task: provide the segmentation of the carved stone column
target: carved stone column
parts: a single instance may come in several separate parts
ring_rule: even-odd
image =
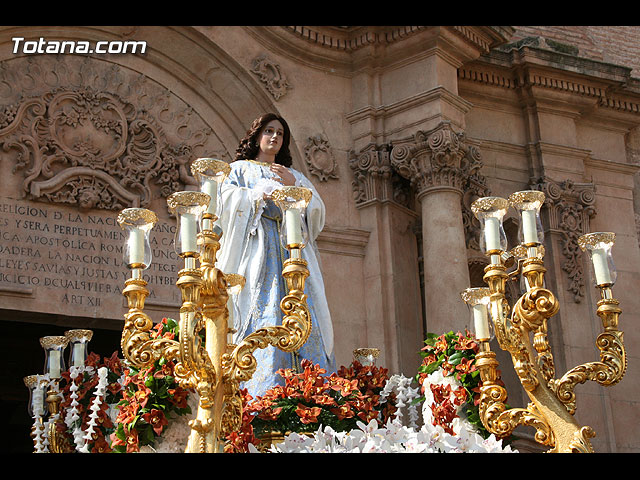
[[[469,314],[466,306],[460,299],[459,293],[469,286],[469,276],[461,197],[469,184],[469,179],[481,166],[479,151],[473,147],[466,144],[464,134],[455,131],[450,123],[444,122],[433,130],[426,132],[419,131],[412,138],[394,143],[391,152],[391,163],[398,173],[410,181],[416,192],[416,197],[421,206],[424,271],[424,287],[427,330],[434,333],[439,333],[453,329],[463,329],[469,325]]]
[[[352,152],[349,163],[354,176],[353,186],[355,202],[360,213],[361,228],[369,229],[371,233],[366,247],[363,272],[367,292],[366,305],[366,337],[368,345],[380,348],[381,354],[380,363],[395,372],[414,371],[420,366],[416,353],[424,346],[421,305],[420,278],[418,271],[418,252],[414,230],[418,217],[409,204],[413,199],[410,193],[409,182],[393,171],[389,157],[390,145],[371,145],[358,152]]]

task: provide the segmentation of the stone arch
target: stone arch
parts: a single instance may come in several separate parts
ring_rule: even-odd
[[[229,161],[233,157],[238,141],[256,116],[267,111],[278,111],[273,101],[247,69],[240,64],[194,27],[141,26],[50,27],[1,27],[0,33],[0,153],[16,175],[21,171],[24,178],[18,194],[38,200],[79,204],[82,192],[92,191],[90,207],[112,209],[146,204],[192,182],[188,169],[189,162],[199,156],[217,156]],[[145,53],[108,54],[28,53],[16,49],[15,36],[30,40],[87,42],[132,40],[146,43]],[[69,181],[74,168],[86,177],[87,167],[99,171],[103,182]],[[301,155],[292,143],[293,165],[302,167]]]

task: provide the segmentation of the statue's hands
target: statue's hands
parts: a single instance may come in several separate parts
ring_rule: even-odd
[[[294,175],[290,171],[287,167],[279,164],[274,163],[270,165],[270,170],[274,173],[279,176],[283,185],[288,186],[294,186],[296,183],[296,179]]]

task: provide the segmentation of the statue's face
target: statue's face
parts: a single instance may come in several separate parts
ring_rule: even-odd
[[[270,155],[276,155],[279,151],[283,144],[284,129],[280,121],[276,120],[272,120],[264,126],[259,136],[259,146],[261,151]]]

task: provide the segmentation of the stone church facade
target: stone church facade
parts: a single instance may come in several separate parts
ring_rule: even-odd
[[[633,326],[639,321],[640,254],[638,229],[640,209],[640,30],[636,27],[490,27],[486,26],[374,27],[179,26],[0,27],[0,323],[5,329],[3,386],[2,403],[16,419],[12,436],[23,435],[29,448],[23,376],[40,372],[41,353],[37,337],[72,328],[92,328],[105,356],[117,349],[125,306],[121,291],[127,272],[122,263],[123,233],[115,222],[118,210],[137,205],[154,210],[161,220],[153,234],[154,265],[145,272],[151,291],[147,309],[156,319],[177,314],[179,293],[174,284],[179,263],[171,245],[174,221],[167,212],[166,199],[171,192],[195,186],[188,167],[193,159],[206,156],[231,161],[238,143],[254,118],[268,110],[281,114],[291,126],[294,166],[312,180],[327,206],[326,226],[318,241],[334,330],[338,365],[348,365],[355,347],[380,348],[378,364],[409,377],[416,373],[425,334],[470,328],[470,314],[459,293],[469,286],[481,286],[486,258],[478,248],[479,226],[469,207],[478,196],[508,196],[517,190],[534,189],[546,192],[542,216],[545,235],[547,286],[559,297],[561,308],[548,327],[558,373],[599,358],[594,342],[602,327],[594,309],[598,298],[586,257],[576,246],[577,237],[591,231],[615,231],[614,257],[618,274],[614,294],[620,301],[629,368],[621,383],[608,389],[592,382],[578,386],[577,419],[598,432],[592,443],[599,452],[640,452],[637,364],[640,338]],[[527,405],[506,354],[498,357],[513,406]],[[504,224],[513,247],[519,220],[510,212]],[[105,42],[107,53],[85,53],[80,47]]]

